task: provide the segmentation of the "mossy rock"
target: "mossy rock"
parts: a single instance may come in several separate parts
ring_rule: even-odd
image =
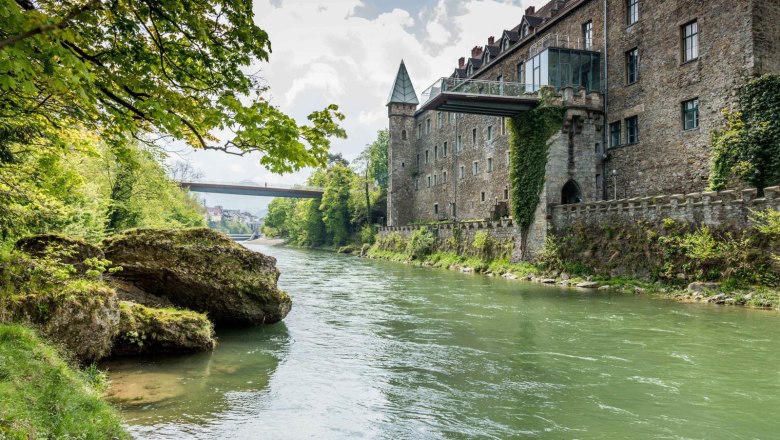
[[[180,310],[169,308],[152,308],[130,302],[120,301],[120,314],[119,329],[111,355],[117,356],[147,354],[177,354],[212,350],[216,345],[212,323],[207,318],[204,314],[185,310]]]
[[[103,259],[105,254],[97,247],[82,240],[55,234],[42,234],[23,238],[17,241],[15,245],[16,249],[26,253],[36,258],[43,258],[47,257],[52,258],[62,263],[72,265],[80,272],[83,273],[88,269],[84,263],[85,260],[94,258]]]
[[[119,320],[119,309],[116,295],[114,290],[101,281],[76,278],[59,278],[50,273],[53,268],[47,262],[37,260],[21,252],[17,252],[0,267],[0,282],[7,283],[0,291],[0,322],[20,322],[34,325],[43,335],[65,347],[80,361],[87,362],[102,358],[109,353]]]
[[[142,229],[130,230],[105,240],[102,247],[107,259],[124,268],[115,277],[132,283],[145,292],[168,299],[173,305],[207,314],[212,321],[219,325],[251,325],[277,322],[285,317],[290,310],[292,302],[289,296],[276,287],[279,275],[274,258],[249,250],[234,242],[224,234],[204,228],[194,228],[181,230],[162,230]]]

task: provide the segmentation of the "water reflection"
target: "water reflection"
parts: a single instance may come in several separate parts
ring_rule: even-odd
[[[233,392],[256,392],[265,390],[273,373],[286,356],[290,340],[286,325],[282,322],[274,325],[243,330],[226,330],[218,333],[219,346],[214,352],[165,357],[124,358],[105,362],[101,366],[109,371],[111,383],[107,395],[108,399],[120,406],[127,421],[133,424],[150,425],[173,422],[184,423],[205,424],[229,408],[230,404],[227,394]]]

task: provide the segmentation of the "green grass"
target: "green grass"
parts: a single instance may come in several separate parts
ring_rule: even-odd
[[[130,438],[121,426],[121,419],[117,412],[99,396],[105,377],[93,367],[80,371],[66,363],[56,349],[44,342],[32,329],[19,325],[0,324],[0,439],[125,439]]]

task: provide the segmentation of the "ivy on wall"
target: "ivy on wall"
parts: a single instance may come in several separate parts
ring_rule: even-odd
[[[711,189],[716,190],[724,189],[730,178],[734,176],[755,187],[762,193],[764,188],[780,183],[780,125],[775,121],[780,113],[780,75],[768,74],[747,82],[737,90],[739,112],[725,111],[726,125],[724,130],[713,131],[712,139],[713,156],[709,181]]]
[[[509,123],[510,165],[510,176],[512,213],[515,223],[521,227],[521,231],[526,232],[533,221],[540,194],[544,184],[549,145],[548,140],[557,131],[561,129],[565,108],[549,104],[549,97],[543,95],[542,103],[532,111],[522,113],[510,119]]]

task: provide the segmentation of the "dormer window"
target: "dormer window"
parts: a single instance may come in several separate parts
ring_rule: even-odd
[[[483,56],[483,64],[488,64],[490,61],[490,54],[488,50],[487,51],[487,47]]]
[[[502,42],[502,51],[504,51],[508,50],[510,43],[509,39],[505,38]]]
[[[469,76],[473,74],[473,67],[470,63],[467,68],[467,75]]]
[[[522,27],[521,28],[521,38],[525,38],[529,33],[529,28],[527,23],[523,23]]]

